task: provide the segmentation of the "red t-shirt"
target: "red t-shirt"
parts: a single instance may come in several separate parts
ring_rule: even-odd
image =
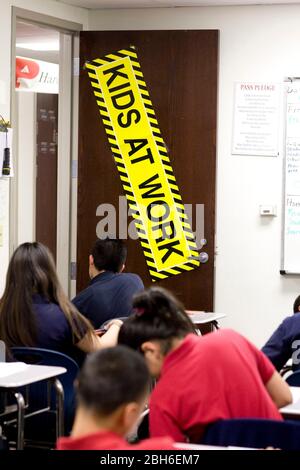
[[[191,334],[186,337],[181,345],[166,356],[160,378],[151,396],[150,403],[150,433],[151,437],[163,436],[168,435],[178,442],[184,442],[188,438],[190,442],[199,443],[206,425],[221,419],[240,418],[261,418],[281,420],[281,416],[265,387],[275,370],[273,366],[266,356],[241,335],[231,330],[223,329],[201,337]]]
[[[173,441],[167,437],[163,437],[143,440],[138,444],[132,445],[127,442],[118,434],[108,431],[99,431],[99,432],[75,438],[73,437],[63,437],[58,439],[57,444],[57,449],[60,450],[174,450]]]

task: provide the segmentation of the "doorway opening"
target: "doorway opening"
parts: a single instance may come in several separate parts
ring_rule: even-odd
[[[70,272],[71,259],[72,193],[73,195],[71,173],[72,153],[76,153],[76,146],[72,145],[72,141],[77,140],[77,122],[73,115],[77,108],[78,79],[74,75],[74,58],[78,51],[80,25],[14,8],[13,22],[12,75],[12,122],[14,130],[14,156],[15,176],[11,185],[11,194],[10,249],[11,253],[20,243],[28,241],[39,241],[49,247],[56,261],[57,270],[65,291],[70,294],[71,287]]]

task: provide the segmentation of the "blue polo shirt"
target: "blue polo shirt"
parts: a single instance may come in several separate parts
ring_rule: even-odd
[[[138,275],[130,273],[115,273],[110,271],[106,271],[94,277],[90,282],[89,286],[74,298],[73,303],[82,314],[88,318],[96,329],[100,327],[105,322],[111,319],[129,316],[132,310],[132,299],[134,294],[144,289],[143,283],[141,279]]]
[[[283,321],[275,331],[262,349],[265,354],[272,362],[278,371],[283,367],[291,357],[293,361],[293,369],[300,369],[300,313],[297,313],[284,319]]]
[[[61,352],[71,357],[80,365],[81,365],[85,357],[84,353],[76,347],[73,340],[71,327],[59,305],[51,302],[37,294],[33,296],[33,310],[36,316],[37,336],[37,340],[35,346],[39,348],[48,349]],[[85,328],[83,324],[82,329],[82,338],[85,333]]]

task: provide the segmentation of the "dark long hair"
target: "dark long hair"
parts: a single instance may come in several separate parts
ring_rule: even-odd
[[[54,261],[49,249],[39,242],[25,243],[19,246],[15,251],[10,261],[7,273],[5,290],[3,296],[0,301],[0,339],[6,343],[7,347],[20,346],[35,346],[37,335],[36,326],[36,321],[33,309],[33,295],[38,294],[49,301],[59,305],[71,327],[74,344],[81,339],[83,328],[88,334],[92,332],[92,326],[77,310],[73,304],[69,301],[62,288],[57,275]]]
[[[160,340],[163,353],[167,354],[171,347],[173,338],[183,338],[190,333],[195,333],[195,329],[193,324],[186,313],[184,307],[176,298],[173,294],[165,289],[157,287],[152,287],[135,295],[133,299],[133,314],[125,321],[120,330],[118,342],[121,344],[126,345],[134,349],[139,350],[144,342],[151,340]]]

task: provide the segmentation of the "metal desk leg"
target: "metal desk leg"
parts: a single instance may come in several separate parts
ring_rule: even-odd
[[[25,406],[25,402],[24,398],[22,394],[18,392],[14,393],[17,403],[17,408],[18,412],[17,419],[17,450],[23,450],[24,446],[24,422]]]
[[[57,438],[58,438],[64,435],[64,391],[63,387],[61,383],[58,379],[53,380],[53,385],[55,389],[56,393],[56,407],[57,411],[56,424],[56,434]]]

